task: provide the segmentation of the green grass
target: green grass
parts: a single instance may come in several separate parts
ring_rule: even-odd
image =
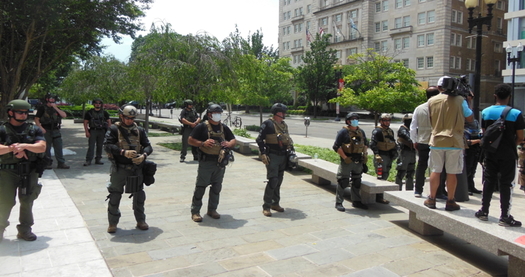
[[[156,143],[159,145],[173,150],[180,151],[182,148],[182,143],[180,142],[177,142],[173,143]]]
[[[162,137],[171,136],[175,136],[175,134],[166,132],[162,132],[164,133],[148,133],[148,137]]]

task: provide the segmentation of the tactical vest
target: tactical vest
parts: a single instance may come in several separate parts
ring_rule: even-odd
[[[40,122],[42,126],[51,126],[52,128],[59,127],[61,123],[61,118],[57,113],[54,108],[50,107],[44,106],[44,112],[41,118],[40,117]]]
[[[268,144],[277,144],[279,145],[283,148],[289,148],[287,147],[293,145],[293,142],[290,136],[288,131],[288,127],[284,122],[280,124],[275,121],[274,119],[270,119],[273,123],[275,131],[275,133],[273,134],[266,134],[265,143]]]
[[[0,140],[3,145],[7,146],[16,143],[35,143],[36,131],[34,125],[30,123],[26,123],[27,125],[25,129],[22,133],[18,134],[9,123],[5,123],[2,125],[0,125]],[[12,152],[0,155],[0,164],[13,164],[21,162],[26,159],[20,159],[15,156]],[[36,153],[29,151],[25,151],[29,161],[35,161],[39,158],[43,158],[46,153]]]
[[[395,141],[390,138],[394,138],[394,134],[392,129],[390,128],[385,129],[379,126],[376,128],[381,128],[383,137],[383,141],[379,141],[377,142],[377,146],[380,151],[389,151],[395,148],[397,146],[396,145]]]
[[[341,146],[342,150],[347,154],[361,154],[364,152],[365,146],[365,140],[363,135],[360,129],[355,130],[351,130],[347,125],[346,127],[342,127],[346,129],[347,129],[349,137],[350,137],[350,142]]]
[[[402,132],[402,128],[406,129],[408,132],[409,130],[406,126],[402,125],[399,130],[398,132],[398,136],[397,141],[400,146],[407,147],[412,149],[412,143],[409,141],[403,138],[399,135]]]
[[[193,109],[191,111],[187,111],[186,109],[186,113],[184,118],[188,121],[193,123],[193,122],[197,121],[198,116],[197,112]]]
[[[121,121],[114,124],[117,126],[118,134],[118,139],[117,146],[122,149],[127,150],[134,150],[141,155],[143,152],[143,148],[140,142],[140,131],[136,123],[129,127],[124,126]],[[121,128],[127,130],[128,134],[126,138],[121,129]]]
[[[212,127],[208,120],[205,123],[207,127],[208,131],[208,138],[212,138],[215,142],[213,146],[211,147],[206,147],[202,146],[198,148],[204,153],[210,155],[218,155],[220,154],[221,146],[220,141],[225,141],[225,137],[223,125],[222,123],[218,123],[220,124],[220,130],[219,132],[215,132]],[[222,139],[218,142],[216,138]]]
[[[102,109],[99,111],[95,111],[97,110],[93,109],[89,111],[91,118],[89,122],[89,127],[92,129],[106,129],[108,126],[107,122],[104,116],[104,112]]]

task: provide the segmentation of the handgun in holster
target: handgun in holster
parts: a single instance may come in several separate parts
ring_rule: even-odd
[[[20,179],[19,180],[19,191],[20,195],[27,195],[31,194],[30,189],[30,180],[31,162],[27,161],[22,161],[24,162],[19,162],[17,165],[18,174]]]

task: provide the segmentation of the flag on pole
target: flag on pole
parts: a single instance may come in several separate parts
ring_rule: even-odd
[[[355,23],[352,18],[350,18],[351,28],[357,30],[358,30],[356,25],[355,24]]]
[[[306,30],[306,40],[309,42],[311,42],[311,35],[307,27]]]
[[[344,35],[343,35],[337,25],[334,25],[334,28],[336,32],[336,34],[339,38],[340,35],[343,39],[345,39]]]
[[[319,34],[322,35],[324,34],[324,29],[321,27],[319,27]]]

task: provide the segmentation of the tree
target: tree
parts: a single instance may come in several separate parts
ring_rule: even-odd
[[[316,39],[311,43],[310,48],[311,50],[306,52],[303,58],[305,65],[298,68],[297,80],[297,84],[299,88],[305,91],[308,97],[308,107],[313,102],[314,110],[314,118],[317,118],[317,107],[320,102],[324,100],[327,101],[327,96],[335,89],[334,71],[333,66],[337,60],[336,54],[336,50],[331,49],[327,49],[331,35],[329,34],[321,35],[316,33]]]
[[[100,52],[99,42],[103,36],[111,37],[118,43],[121,34],[129,35],[133,37],[136,31],[140,30],[140,26],[136,23],[137,19],[144,16],[143,9],[147,9],[152,0],[121,0],[87,1],[80,0],[42,1],[29,0],[25,1],[1,1],[0,8],[0,90],[2,96],[0,103],[0,114],[5,115],[4,108],[9,101],[18,97],[44,76],[50,76],[49,73],[72,61],[72,56],[83,58]]]
[[[344,77],[346,84],[341,96],[330,100],[331,103],[339,102],[343,105],[354,105],[374,113],[377,124],[377,115],[381,113],[387,113],[411,111],[426,99],[424,91],[419,88],[419,84],[415,78],[415,71],[406,67],[401,63],[397,63],[393,62],[391,57],[381,55],[373,51],[373,49],[368,49],[366,53],[362,54],[355,54],[348,57],[356,62],[352,67],[349,74]]]

